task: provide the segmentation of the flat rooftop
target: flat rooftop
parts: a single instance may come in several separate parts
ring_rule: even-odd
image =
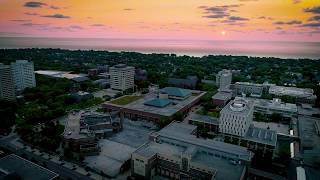
[[[71,74],[71,72],[66,71],[62,71],[46,70],[39,70],[34,72],[37,74],[44,75],[57,78],[65,78],[70,79],[86,77],[88,75],[84,74]]]
[[[226,101],[232,98],[232,92],[226,92],[220,91],[217,93],[213,96],[212,95],[212,99],[215,99],[222,100]]]
[[[157,98],[157,94],[151,93],[149,93],[138,99],[129,103],[124,105],[116,104],[109,102],[104,103],[104,106],[111,106],[119,108],[123,108],[131,110],[155,114],[163,116],[170,116],[174,115],[174,114],[192,103],[197,100],[205,94],[207,92],[197,91],[191,91],[194,92],[198,92],[198,94],[194,96],[190,96],[182,100],[169,99],[171,103],[168,105],[164,107],[157,107],[144,104],[149,101]]]
[[[221,115],[222,113],[229,114],[240,114],[245,115],[249,113],[250,113],[251,109],[253,109],[253,104],[254,104],[252,100],[241,98],[243,97],[236,97],[236,98],[228,103],[220,112]]]
[[[210,149],[216,151],[218,151],[226,153],[230,156],[236,157],[247,161],[251,159],[251,153],[244,147],[238,146],[231,144],[223,143],[225,142],[215,141],[210,139],[206,139],[198,138],[194,135],[190,134],[196,129],[196,126],[184,123],[180,123],[174,122],[172,123],[171,123],[167,126],[156,133],[156,135],[159,135],[161,139],[162,138],[166,138],[175,140],[186,143],[192,145]]]
[[[305,98],[316,98],[316,96],[312,93],[314,93],[313,89],[307,88],[288,87],[283,86],[271,86],[269,90],[269,93],[281,96],[285,95],[298,97]]]
[[[273,131],[276,131],[277,135],[278,134],[290,135],[289,130],[290,130],[289,125],[279,123],[269,122],[261,122],[253,121],[253,125],[258,128],[266,129],[268,128]]]
[[[165,142],[161,143],[157,143],[152,141],[142,146],[135,151],[136,154],[149,158],[157,154],[157,155],[165,157],[169,157],[170,160],[175,160],[179,161],[181,158],[181,154],[191,155],[190,166],[192,167],[203,168],[212,172],[212,174],[215,174],[215,179],[240,179],[241,176],[245,168],[243,164],[233,164],[230,160],[216,157],[212,154],[207,154],[200,150],[205,146],[210,149],[218,149],[222,152],[228,152],[231,146],[233,150],[240,148],[237,150],[247,152],[246,148],[242,147],[223,143],[210,140],[206,140],[198,138],[192,139],[188,139],[195,136],[189,134],[195,130],[195,126],[190,125],[183,123],[172,123],[159,132],[161,136],[167,135],[166,137],[170,136],[173,139],[177,140],[183,144],[187,143],[189,145],[183,146],[178,146],[170,144]]]
[[[69,112],[67,119],[66,118],[65,128],[63,134],[64,138],[69,139],[79,139],[86,138],[91,136],[91,133],[85,129],[80,130],[80,122],[83,111],[74,111],[70,113]],[[93,134],[92,135],[93,137]]]
[[[193,113],[192,115],[191,113],[189,120],[190,120],[203,123],[211,124],[215,125],[219,125],[219,121],[218,118],[213,117],[205,115],[198,115],[200,114]]]
[[[259,99],[255,99],[255,106],[259,106],[271,109],[276,109],[284,111],[295,112],[297,113],[298,109],[296,104],[287,103],[281,102],[282,101],[277,99],[271,100]]]
[[[277,140],[277,132],[272,130],[268,130],[268,129],[251,126],[250,126],[245,136],[245,139],[255,142],[269,145],[274,146],[276,146]]]
[[[40,166],[32,162],[13,154],[4,157],[0,159],[0,179],[8,174],[15,173],[20,176],[23,180],[35,180],[33,179],[42,180],[48,180],[57,178],[59,175],[56,173]]]

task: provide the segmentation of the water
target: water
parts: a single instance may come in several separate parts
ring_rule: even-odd
[[[211,41],[199,40],[168,40],[146,39],[110,39],[76,38],[44,38],[22,37],[0,37],[0,48],[46,48],[77,49],[86,49],[116,51],[135,51],[145,53],[174,53],[178,55],[203,56],[211,54],[214,55],[241,55],[261,57],[269,57],[292,58],[296,59],[299,58],[320,59],[320,42],[256,42],[250,41],[246,42],[242,41],[217,41],[209,40]]]

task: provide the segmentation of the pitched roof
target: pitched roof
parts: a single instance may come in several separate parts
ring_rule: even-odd
[[[160,99],[156,98],[156,99],[151,100],[144,103],[146,105],[157,107],[164,107],[170,104],[172,102],[167,99]]]
[[[161,88],[161,92],[166,93],[170,96],[185,97],[191,94],[191,91],[186,89],[184,89],[173,87],[167,87],[162,89]]]

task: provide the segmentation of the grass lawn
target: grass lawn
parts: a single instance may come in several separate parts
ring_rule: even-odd
[[[126,105],[139,99],[143,97],[141,96],[132,96],[126,95],[128,96],[123,96],[111,101],[110,103],[118,105]]]

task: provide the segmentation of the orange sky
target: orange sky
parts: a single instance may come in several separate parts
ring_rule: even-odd
[[[313,41],[320,42],[320,0],[215,0],[95,0],[44,0],[40,1],[34,0],[29,1],[19,0],[0,0],[0,36],[21,36],[54,37],[127,38],[181,39],[241,40],[266,41]]]

